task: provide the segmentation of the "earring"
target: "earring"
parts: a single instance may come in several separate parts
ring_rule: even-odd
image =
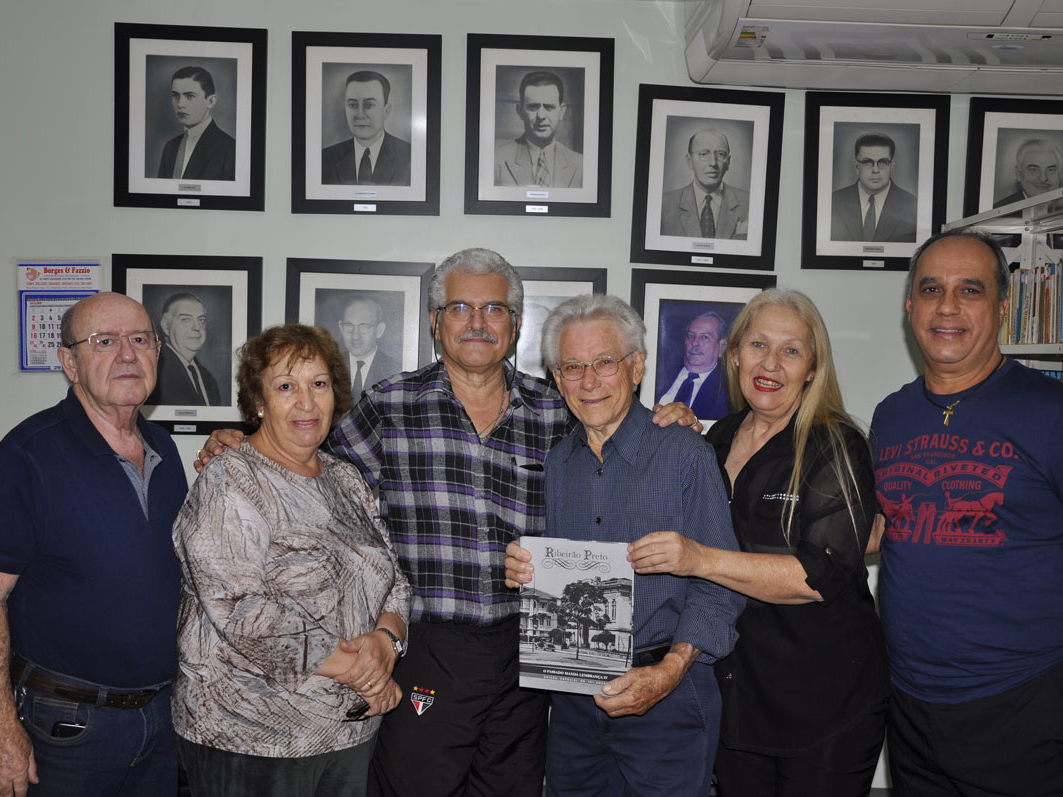
[[[264,411],[260,409],[257,413],[257,417],[261,419],[262,418],[264,417]]]

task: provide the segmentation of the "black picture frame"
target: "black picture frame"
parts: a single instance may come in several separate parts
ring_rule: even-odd
[[[267,70],[267,31],[263,29],[115,23],[114,206],[119,207],[142,207],[263,211],[264,207]],[[183,131],[171,99],[172,77],[182,67],[198,67],[207,74],[216,92],[208,99],[212,122],[199,136],[181,178],[159,176],[173,168]],[[200,71],[195,78],[183,78],[206,87]],[[199,113],[201,105],[181,114]]]
[[[609,217],[611,209],[612,129],[614,65],[614,41],[606,38],[467,34],[467,69],[465,208],[466,214],[540,216]],[[533,186],[534,175],[519,113],[521,79],[530,73],[544,70],[560,79],[564,88],[563,106],[556,127],[552,141],[555,146],[551,181],[557,176],[564,186]]]
[[[652,407],[671,385],[683,363],[683,348],[687,323],[701,313],[710,310],[719,314],[729,326],[743,306],[758,293],[777,284],[775,274],[695,271],[671,271],[647,269],[632,269],[631,286],[632,306],[639,312],[647,326],[646,344],[647,356],[643,380],[640,386],[640,400],[646,407]],[[698,417],[706,427],[718,418]],[[722,357],[727,353],[723,350],[718,368],[724,368]]]
[[[774,265],[780,169],[754,167],[758,164],[780,163],[784,98],[783,92],[748,91],[641,84],[639,90],[630,254],[632,262],[771,270]],[[703,133],[725,138],[730,156],[722,175],[711,175],[720,182],[716,195],[721,199],[712,216],[719,218],[719,237],[702,237],[695,186],[695,162],[688,150],[695,136]]]
[[[801,266],[807,269],[906,270],[913,251],[945,221],[949,132],[949,99],[948,95],[808,92],[805,98],[805,164]],[[876,148],[889,150],[888,141],[895,143],[888,176],[890,187],[883,205],[877,208],[875,234],[883,240],[862,240],[860,174],[853,149],[863,135],[886,136]],[[884,167],[876,167],[873,179],[881,180]]]
[[[288,258],[286,269],[285,320],[319,326],[331,334],[345,353],[349,350],[338,324],[348,307],[355,299],[372,302],[380,309],[380,316],[386,325],[377,347],[387,360],[397,362],[401,371],[412,371],[432,361],[433,342],[428,329],[427,305],[429,284],[434,268],[434,263],[300,258]],[[397,316],[400,324],[393,323]]]
[[[257,257],[138,254],[113,254],[112,259],[112,286],[114,291],[125,294],[143,304],[162,339],[166,339],[162,317],[166,300],[190,292],[203,304],[208,320],[205,341],[200,341],[194,358],[208,389],[210,380],[216,381],[221,403],[211,406],[162,402],[144,407],[145,417],[169,429],[172,433],[201,434],[217,429],[241,426],[242,420],[237,404],[236,367],[235,350],[262,329],[262,259]],[[165,341],[160,355],[159,398],[165,400],[167,390],[174,396],[184,394],[184,388],[163,377],[164,371],[175,379],[183,366],[172,351],[165,351],[169,345]],[[166,358],[172,366],[163,364]]]
[[[1044,181],[1044,173],[1027,183],[1038,194],[1061,188],[1060,154],[1063,149],[1063,101],[1043,99],[1018,99],[998,97],[972,97],[969,109],[967,162],[964,196],[964,216],[970,216],[1028,198],[1026,188],[1018,180],[1020,149],[1028,141],[1041,140],[1056,148],[1051,159],[1055,166],[1055,179]],[[1036,147],[1035,158],[1047,154],[1044,148]],[[1030,155],[1023,153],[1024,159],[1029,161]]]
[[[607,268],[531,267],[516,267],[524,285],[524,306],[520,333],[516,342],[514,355],[517,368],[523,372],[549,380],[553,377],[543,365],[541,347],[542,324],[551,311],[564,301],[577,295],[606,293],[608,272]]]
[[[292,212],[359,215],[439,215],[441,67],[441,35],[308,32],[292,32]],[[358,185],[355,149],[344,103],[348,77],[359,72],[373,72],[387,80],[388,90],[383,143],[374,156],[376,174],[387,169],[386,184]]]

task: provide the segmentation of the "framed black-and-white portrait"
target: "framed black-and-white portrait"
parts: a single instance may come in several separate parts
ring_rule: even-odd
[[[548,215],[605,217],[610,216],[614,41],[602,38],[468,34],[465,209],[469,214]]]
[[[806,94],[804,205],[802,245],[802,268],[905,270],[916,247],[943,224],[945,211],[948,143],[949,97],[940,95],[810,93]]]
[[[434,264],[426,263],[289,258],[287,262],[285,321],[309,324],[323,328],[333,336],[347,357],[353,391],[366,390],[384,378],[403,371],[412,371],[432,360],[432,341],[428,330],[427,309],[428,286]]]
[[[778,93],[646,85],[639,86],[638,120],[630,258],[635,262],[768,269],[773,268],[778,198],[778,182],[784,94]]]
[[[200,434],[219,428],[238,426],[242,420],[237,405],[235,350],[261,330],[262,258],[251,257],[114,254],[113,259],[113,289],[143,303],[161,340],[156,386],[145,405],[145,416],[176,433]]]
[[[727,338],[732,324],[742,307],[759,292],[776,284],[774,275],[692,271],[670,271],[634,269],[632,273],[632,306],[643,316],[647,329],[647,359],[639,398],[646,407],[676,400],[684,382],[691,380],[689,404],[705,425],[728,414],[726,367],[724,361]]]
[[[245,210],[264,210],[266,68],[267,30],[255,29],[151,25],[115,23],[115,108],[114,205],[119,206]]]
[[[1046,193],[1060,188],[1063,163],[1063,101],[1054,100],[975,97],[970,100],[966,178],[964,200],[964,215],[972,215]]]
[[[607,268],[517,267],[524,286],[524,304],[521,328],[516,345],[516,365],[520,371],[549,380],[551,375],[544,365],[541,344],[543,322],[556,307],[569,298],[586,294],[602,294],[606,292]]]
[[[435,35],[293,32],[292,195],[293,213],[439,215],[440,83],[441,36]]]

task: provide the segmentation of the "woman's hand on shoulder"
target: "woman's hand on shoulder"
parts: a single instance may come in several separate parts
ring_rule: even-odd
[[[693,410],[681,402],[674,402],[667,405],[655,404],[653,408],[654,415],[652,419],[657,426],[665,427],[675,423],[681,426],[688,426],[698,433],[702,433],[704,429]]]
[[[232,448],[239,449],[245,437],[244,433],[237,429],[221,429],[213,432],[204,445],[197,453],[197,459],[193,464],[197,473],[201,472],[214,456],[220,455],[225,448]]]
[[[629,545],[627,558],[632,564],[636,572],[640,574],[669,573],[679,576],[699,576],[703,559],[707,556],[710,549],[673,531],[663,531],[647,534]]]

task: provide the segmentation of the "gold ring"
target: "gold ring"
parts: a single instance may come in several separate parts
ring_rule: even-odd
[[[197,449],[197,459],[201,458],[201,457],[204,452],[204,450],[203,449],[199,449],[198,451]]]
[[[367,689],[371,688],[372,684],[372,683],[371,679],[370,681],[367,681],[365,687],[363,688]]]

